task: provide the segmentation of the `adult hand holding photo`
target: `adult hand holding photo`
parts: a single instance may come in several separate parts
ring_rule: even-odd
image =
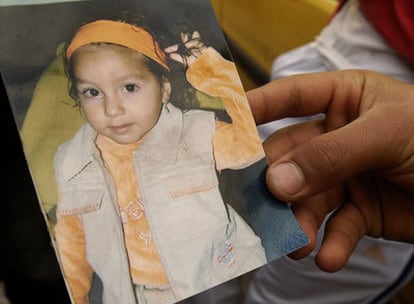
[[[321,269],[332,273],[343,267],[360,239],[365,235],[399,241],[414,243],[414,86],[378,73],[359,70],[348,70],[293,76],[271,82],[247,93],[257,125],[284,117],[296,117],[324,113],[324,118],[288,127],[276,132],[263,143],[270,166],[267,173],[267,184],[270,191],[278,198],[292,203],[292,209],[311,241],[309,245],[293,253],[290,257],[297,258],[305,257],[314,248],[317,230],[327,215],[334,211],[327,224],[323,242],[315,261]]]

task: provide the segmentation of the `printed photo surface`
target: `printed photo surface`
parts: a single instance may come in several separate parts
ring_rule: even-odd
[[[264,178],[267,162],[240,78],[209,0],[90,0],[86,1],[58,1],[39,4],[13,5],[8,1],[0,2],[0,70],[38,198],[71,298],[74,303],[175,303],[244,274],[306,245],[308,241],[288,205],[277,200],[267,191]]]

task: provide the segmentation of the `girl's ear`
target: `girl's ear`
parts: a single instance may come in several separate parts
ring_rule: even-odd
[[[162,102],[163,104],[167,104],[169,101],[171,93],[171,84],[169,80],[165,77],[163,77],[161,81],[162,81],[161,85],[162,95]]]

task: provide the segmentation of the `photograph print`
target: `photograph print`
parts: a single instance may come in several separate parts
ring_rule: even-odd
[[[264,176],[267,166],[265,155],[243,87],[209,0],[162,0],[90,1],[60,1],[19,5],[3,4],[0,8],[1,47],[4,51],[0,60],[0,69],[44,217],[73,303],[175,303],[244,274],[306,245],[308,241],[288,205],[273,198],[266,188]],[[25,51],[29,56],[20,58]]]

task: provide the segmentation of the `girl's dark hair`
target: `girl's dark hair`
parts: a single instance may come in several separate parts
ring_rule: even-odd
[[[185,75],[186,71],[181,65],[173,61],[167,56],[167,64],[170,68],[170,72],[154,61],[145,56],[145,60],[150,71],[157,76],[160,81],[165,77],[170,81],[172,89],[169,101],[184,111],[194,108],[198,108],[199,104],[195,94],[195,90],[188,82]],[[144,15],[136,13],[132,14],[129,12],[122,12],[119,18],[104,18],[128,23],[143,28],[154,37],[154,41],[157,41],[161,48],[163,49],[171,44],[172,38],[167,36],[172,34],[170,33],[156,33],[149,29],[149,23],[145,19]],[[68,92],[69,94],[75,102],[75,106],[80,106],[79,99],[76,88],[75,77],[73,67],[73,59],[77,56],[75,55],[68,59],[66,55],[66,49],[65,47],[64,56],[64,66],[66,75],[68,79]],[[176,37],[175,44],[179,39],[179,32]]]

